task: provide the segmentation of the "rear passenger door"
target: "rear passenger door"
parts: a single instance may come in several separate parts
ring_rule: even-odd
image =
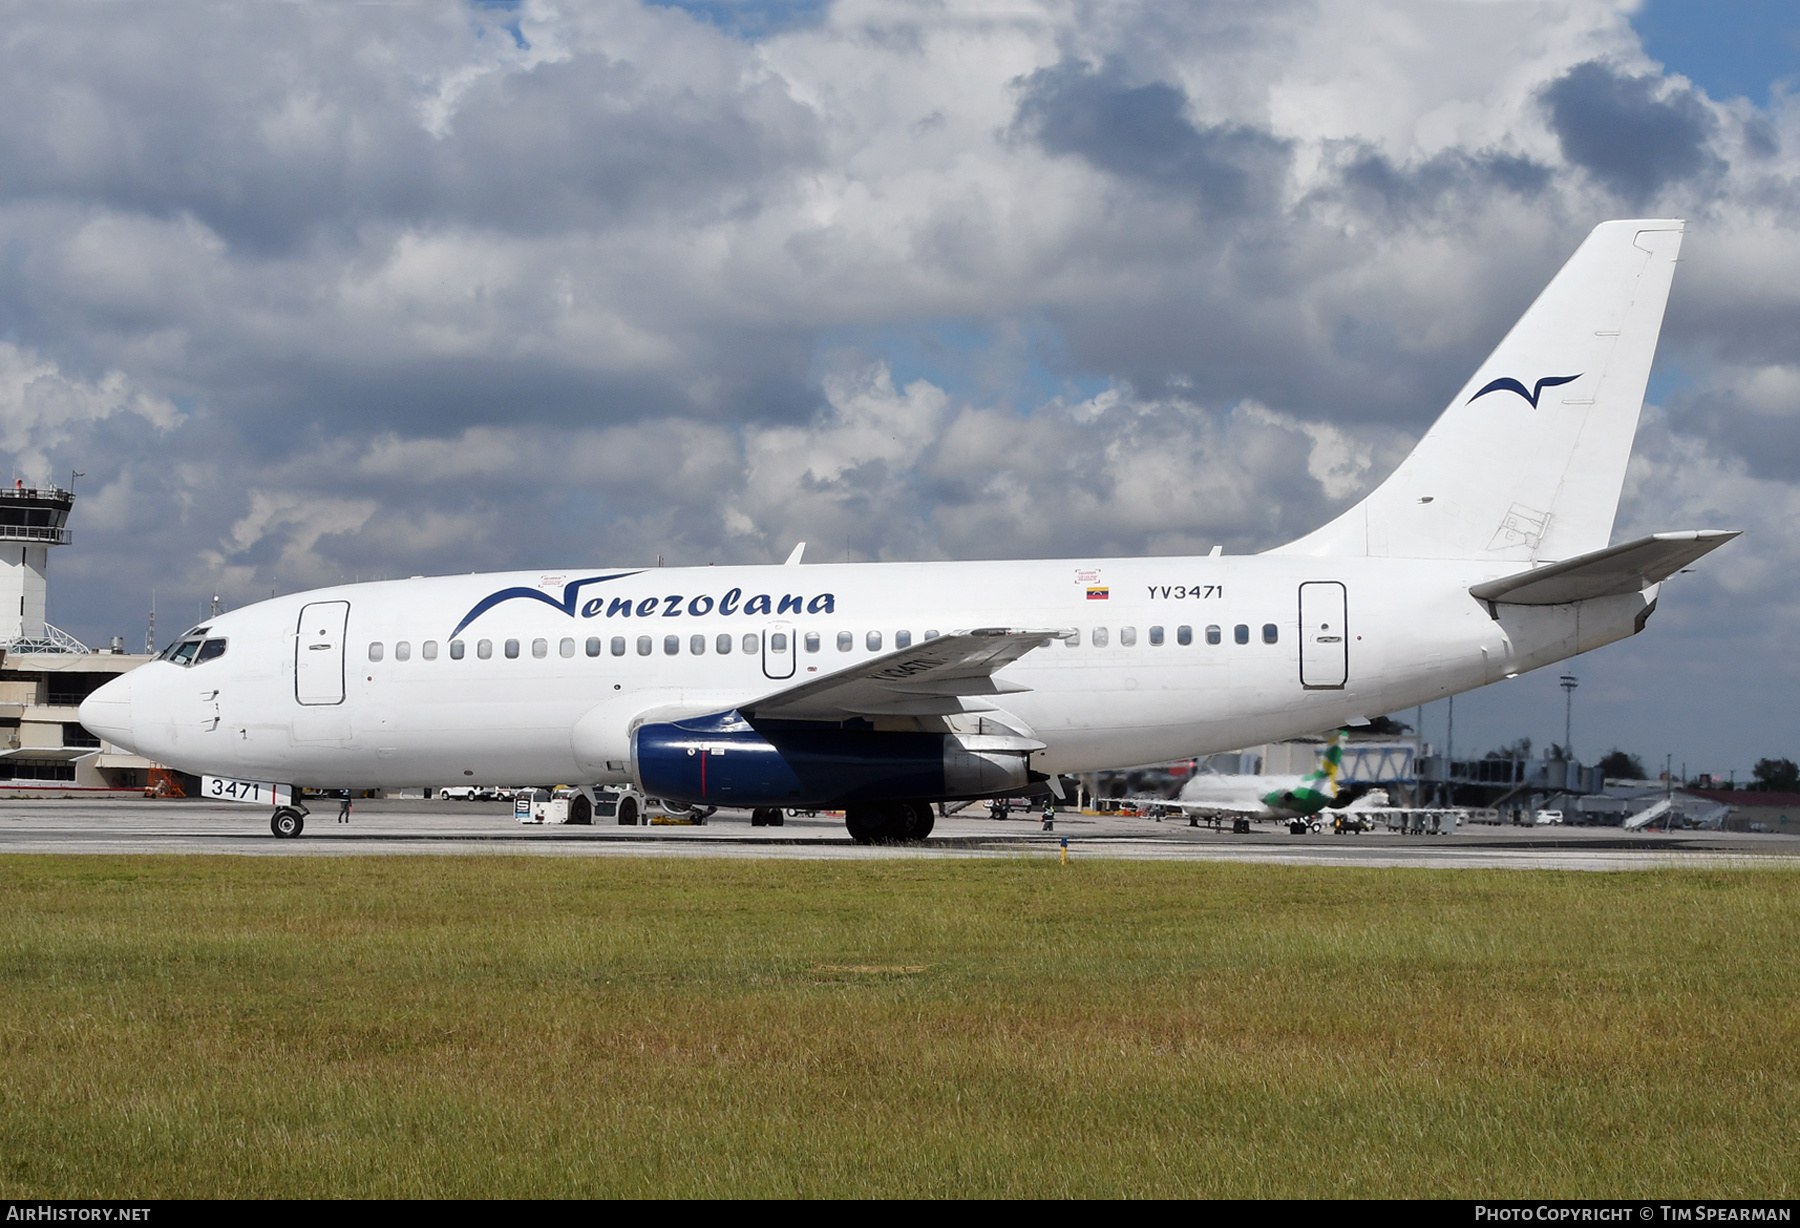
[[[1346,685],[1348,671],[1347,592],[1344,583],[1332,581],[1302,583],[1299,589],[1300,677],[1304,689],[1341,689]]]

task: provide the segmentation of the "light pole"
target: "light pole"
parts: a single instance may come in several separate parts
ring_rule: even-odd
[[[1572,674],[1563,674],[1560,679],[1560,685],[1565,692],[1565,739],[1563,745],[1565,759],[1572,763],[1575,759],[1572,748],[1572,694],[1579,684],[1577,677]]]

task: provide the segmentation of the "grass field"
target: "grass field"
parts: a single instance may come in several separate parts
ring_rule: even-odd
[[[1795,1196],[1800,1180],[1800,875],[1754,871],[1589,874],[1003,861],[702,861],[682,858],[0,858],[0,1196],[818,1195]]]

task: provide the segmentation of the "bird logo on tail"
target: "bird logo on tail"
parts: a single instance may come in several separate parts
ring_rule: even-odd
[[[1543,390],[1573,382],[1581,377],[1581,373],[1567,376],[1543,377],[1529,391],[1519,380],[1509,377],[1502,377],[1489,382],[1470,398],[1470,402],[1495,391],[1512,391],[1528,402],[1534,410],[1538,407],[1539,399]]]

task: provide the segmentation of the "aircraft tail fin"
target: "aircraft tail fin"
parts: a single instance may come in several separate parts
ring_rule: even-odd
[[[1337,779],[1340,772],[1345,734],[1344,730],[1337,730],[1322,754],[1319,767],[1302,779],[1301,788],[1328,798],[1336,798],[1338,791]]]
[[[1533,562],[1568,558],[1607,547],[1685,225],[1681,220],[1620,220],[1597,226],[1390,477],[1355,506],[1324,527],[1271,553],[1311,556],[1376,556]]]

